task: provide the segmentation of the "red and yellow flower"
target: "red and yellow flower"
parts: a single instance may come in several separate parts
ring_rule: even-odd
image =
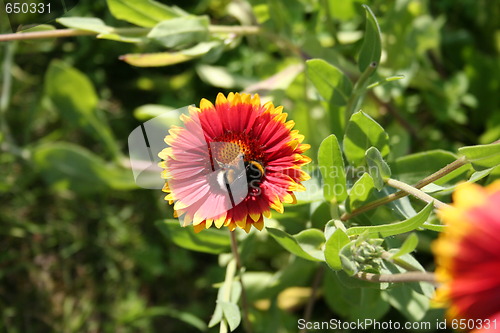
[[[452,206],[440,210],[439,215],[448,227],[434,243],[432,248],[436,258],[436,278],[441,284],[437,291],[435,299],[436,304],[448,307],[447,316],[451,319],[476,319],[476,328],[480,329],[479,323],[486,323],[485,319],[493,320],[500,316],[500,180],[484,188],[476,184],[467,183],[461,184],[454,193]],[[488,332],[500,332],[500,321],[496,329],[484,330]]]
[[[283,203],[296,203],[294,192],[305,190],[301,182],[310,178],[300,167],[310,162],[310,158],[302,154],[311,146],[303,143],[304,136],[293,130],[294,122],[287,119],[287,113],[283,113],[283,106],[275,107],[270,101],[262,106],[258,95],[231,93],[226,97],[222,94],[218,94],[215,105],[203,98],[199,108],[189,107],[189,115],[181,115],[183,126],[173,126],[165,138],[168,147],[158,154],[163,160],[159,166],[163,168],[162,177],[167,180],[163,190],[169,194],[164,198],[174,205],[175,214],[182,220],[184,227],[192,223],[196,232],[214,226],[218,228],[226,225],[231,231],[238,227],[249,233],[252,226],[262,230],[264,223],[264,217],[271,217],[271,208],[278,212],[283,213]]]

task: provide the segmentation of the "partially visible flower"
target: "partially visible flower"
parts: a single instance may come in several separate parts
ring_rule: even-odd
[[[476,319],[474,327],[482,329],[486,332],[500,332],[500,320],[495,330],[491,324],[490,330],[486,330],[486,319],[492,320],[500,316],[500,180],[484,188],[476,184],[466,183],[459,185],[453,195],[453,206],[440,210],[439,215],[447,226],[445,230],[434,243],[432,248],[436,258],[436,273],[437,279],[441,284],[436,293],[435,302],[439,305],[448,307],[447,316],[451,319]]]
[[[193,222],[196,233],[214,225],[218,228],[226,225],[231,231],[238,227],[249,233],[252,226],[262,230],[264,223],[264,217],[271,217],[270,208],[283,213],[283,203],[295,203],[296,199],[292,191],[304,191],[301,181],[309,179],[309,175],[300,168],[311,160],[303,154],[310,146],[302,143],[304,136],[293,130],[294,122],[290,120],[286,122],[287,114],[283,112],[283,107],[275,107],[271,102],[261,105],[258,94],[252,97],[248,94],[231,93],[226,97],[222,94],[218,94],[215,105],[203,98],[200,103],[200,108],[189,107],[189,116],[181,116],[183,127],[176,126],[170,129],[165,141],[168,147],[158,154],[164,161],[159,164],[164,170],[161,176],[167,180],[163,191],[169,194],[164,198],[174,205],[175,214],[182,220],[185,227]]]

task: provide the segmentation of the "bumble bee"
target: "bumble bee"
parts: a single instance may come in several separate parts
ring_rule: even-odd
[[[264,175],[264,167],[260,161],[254,160],[250,160],[248,161],[244,161],[244,168],[216,161],[221,169],[218,175],[218,182],[221,186],[223,184],[226,186],[236,185],[242,181],[245,176],[247,185],[255,184],[255,182],[260,182]]]

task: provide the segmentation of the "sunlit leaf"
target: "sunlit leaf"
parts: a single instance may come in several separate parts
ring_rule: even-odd
[[[393,163],[391,163],[391,168],[393,177],[406,183],[414,184],[456,160],[457,156],[453,153],[442,150],[430,150],[424,152],[407,155],[399,158]],[[471,165],[465,165],[433,182],[438,185],[441,185],[449,182],[452,183],[462,180],[466,173],[471,169]]]
[[[371,10],[367,5],[362,5],[366,11],[366,24],[365,33],[359,56],[359,71],[364,72],[371,63],[376,63],[377,65],[380,61],[381,53],[381,33],[379,25],[375,16]]]
[[[364,233],[368,233],[369,237],[387,237],[415,230],[423,224],[428,218],[433,209],[433,204],[429,203],[416,215],[406,220],[399,222],[389,224],[373,226],[368,226],[352,227],[346,230],[349,236],[358,235]]]
[[[345,232],[341,229],[337,229],[331,236],[328,240],[325,245],[324,256],[325,254],[325,259],[329,267],[334,270],[342,270],[342,263],[339,255],[340,251],[345,245],[349,243],[349,238]]]
[[[348,161],[355,166],[360,166],[364,165],[365,159],[365,151],[372,146],[377,148],[384,158],[389,152],[389,140],[388,135],[382,127],[374,120],[366,114],[360,111],[353,114],[348,122],[343,143],[343,150]]]
[[[333,134],[324,139],[319,148],[318,156],[318,160],[320,171],[323,177],[323,193],[326,200],[329,201],[335,200],[337,202],[341,202],[345,200],[347,196],[345,168],[342,153],[336,136]]]
[[[56,20],[59,23],[68,28],[84,30],[90,31],[98,33],[107,33],[112,32],[113,28],[106,25],[102,20],[98,18],[86,17],[64,17]]]
[[[364,173],[356,182],[351,189],[348,196],[347,204],[347,208],[350,213],[355,209],[356,209],[367,203],[372,196],[373,192],[375,188],[373,180],[368,173]]]
[[[167,48],[174,48],[204,41],[208,38],[209,33],[208,29],[209,25],[209,20],[207,16],[184,16],[186,17],[181,17],[163,21],[153,27],[147,36]]]
[[[229,325],[230,331],[234,331],[239,325],[241,321],[241,315],[239,307],[235,304],[230,302],[219,301],[218,303],[221,305],[222,311],[224,315],[224,317],[227,321]]]
[[[163,52],[155,53],[133,54],[122,55],[120,59],[134,66],[141,67],[154,67],[167,66],[188,61],[196,58],[208,53],[211,49],[221,44],[218,42],[203,42],[193,47],[177,52]]]
[[[167,6],[157,1],[149,0],[107,0],[108,5],[111,12],[115,17],[143,27],[152,27],[162,21],[178,17],[184,14],[180,9]]]
[[[320,94],[325,100],[334,104],[334,105],[341,106],[346,104],[352,91],[352,84],[349,78],[344,73],[334,66],[321,59],[311,59],[306,62],[308,76]]]
[[[472,163],[474,169],[479,171],[494,167],[500,165],[500,143],[494,143],[496,144],[478,145],[474,146],[470,146],[459,148],[459,153],[467,158],[468,161]]]
[[[385,183],[384,180],[391,176],[391,172],[390,168],[383,158],[379,150],[375,147],[371,147],[365,152],[365,157],[367,164],[369,173],[373,179],[375,187],[380,191],[383,187]]]
[[[411,233],[405,240],[401,247],[397,251],[397,252],[392,255],[392,258],[396,258],[406,254],[410,253],[415,250],[418,244],[419,240],[419,239],[416,233]]]

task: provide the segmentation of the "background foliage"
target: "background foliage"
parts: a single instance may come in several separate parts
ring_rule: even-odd
[[[223,281],[228,254],[229,240],[215,231],[194,242],[176,222],[164,221],[173,215],[159,191],[137,189],[126,163],[127,136],[136,126],[159,113],[195,103],[203,97],[213,100],[218,92],[242,91],[258,93],[284,107],[312,148],[308,153],[316,165],[346,163],[347,171],[323,182],[346,185],[344,191],[323,193],[315,183],[321,178],[314,166],[309,170],[314,176],[302,201],[266,223],[269,231],[249,234],[241,244],[247,286],[256,332],[296,332],[314,280],[323,274],[312,320],[376,318],[382,321],[432,321],[443,316],[441,310],[428,310],[429,285],[407,286],[369,285],[328,269],[318,274],[319,261],[325,260],[334,269],[344,268],[340,257],[319,250],[326,237],[343,245],[347,239],[327,222],[332,218],[328,201],[345,201],[349,211],[389,191],[378,181],[387,175],[386,161],[393,178],[414,183],[456,159],[459,147],[493,142],[500,137],[500,45],[499,6],[497,1],[430,1],[426,0],[368,1],[293,0],[289,1],[168,1],[168,7],[145,1],[110,0],[106,1],[83,1],[53,26],[78,28],[99,34],[99,39],[92,36],[0,43],[2,61],[0,159],[0,328],[9,332],[141,332],[218,331],[207,328],[217,300],[217,284]],[[419,212],[419,222],[400,232],[383,234],[387,248],[399,248],[407,238],[406,260],[429,270],[434,270],[429,245],[437,232],[425,229],[409,237],[393,236],[414,229],[429,219],[430,207],[407,199],[353,219],[350,226],[363,226],[405,220]],[[370,83],[401,74],[405,77],[370,89],[348,127],[343,113],[356,81],[376,54],[376,26],[360,4],[369,4],[381,27],[381,63]],[[434,186],[430,191],[443,202],[449,200],[450,186],[472,175],[486,184],[500,176],[500,168],[479,158],[472,169],[470,164]],[[213,30],[212,26],[260,25],[262,30],[252,34]],[[355,170],[372,162],[382,174],[358,176]],[[370,128],[366,146],[356,141],[360,134],[342,135],[359,129]],[[362,192],[358,197],[350,189],[355,184],[383,190]],[[155,27],[146,35],[140,30],[117,30],[111,27]],[[190,12],[189,23],[173,21]],[[37,29],[48,31],[54,27],[39,25]],[[342,141],[345,162],[337,146]],[[156,52],[155,57],[136,56]],[[162,63],[171,66],[143,67]],[[375,43],[367,49],[362,43]],[[487,169],[480,175],[473,171]]]

